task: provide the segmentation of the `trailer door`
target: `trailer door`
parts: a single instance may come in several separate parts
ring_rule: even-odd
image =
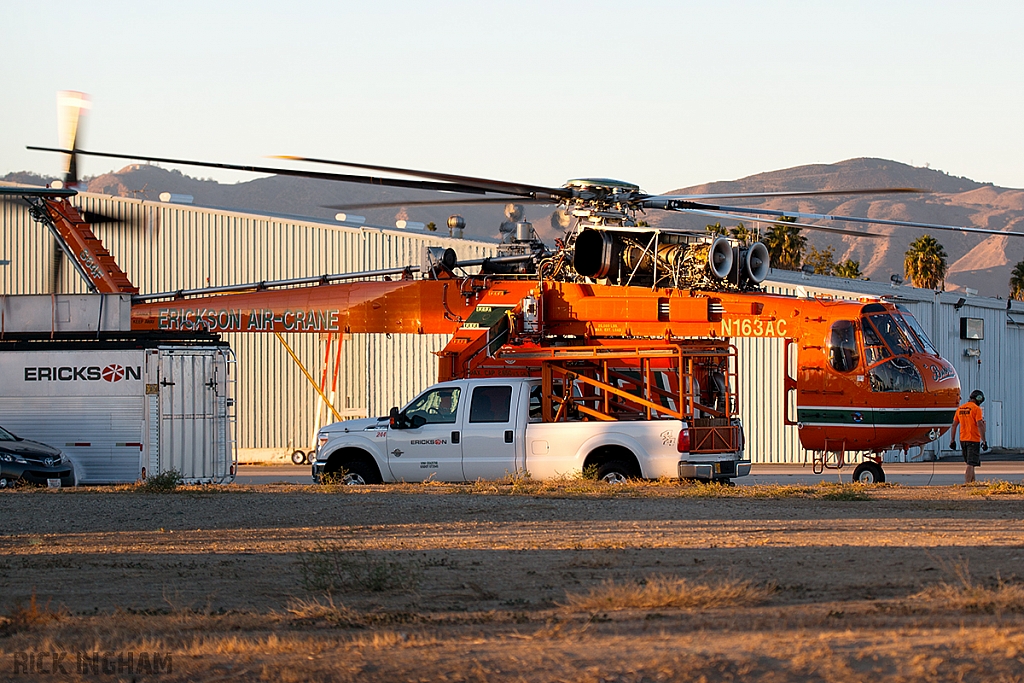
[[[178,470],[186,482],[205,482],[222,483],[233,478],[233,442],[231,438],[232,424],[229,415],[229,384],[227,355],[222,349],[200,348],[161,348],[159,370],[157,383],[159,410],[159,472]]]

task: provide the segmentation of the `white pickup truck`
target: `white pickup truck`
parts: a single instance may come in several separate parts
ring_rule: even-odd
[[[342,421],[320,429],[316,454],[312,467],[313,480],[319,483],[324,475],[340,475],[346,484],[435,481],[457,482],[492,479],[528,473],[531,478],[542,480],[594,472],[598,478],[615,484],[630,477],[728,479],[749,474],[750,461],[742,458],[742,447],[735,452],[690,453],[690,425],[678,419],[542,422],[540,379],[522,378],[455,380],[431,386],[401,410],[393,409],[388,417]]]

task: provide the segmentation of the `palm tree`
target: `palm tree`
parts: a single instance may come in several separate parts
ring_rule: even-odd
[[[1010,298],[1017,300],[1024,300],[1024,261],[1020,261],[1014,268],[1009,281],[1010,291]]]
[[[929,235],[923,235],[913,241],[905,255],[904,265],[905,277],[917,287],[936,290],[944,288],[944,278],[947,271],[947,255],[942,246],[937,240]]]
[[[766,233],[762,241],[768,249],[773,267],[786,270],[799,270],[806,247],[806,238],[802,236],[799,228],[786,224],[795,222],[796,218],[788,217],[781,217],[779,222],[773,225]]]
[[[741,222],[734,227],[729,229],[730,236],[738,241],[741,246],[746,246],[752,243],[756,236],[755,231],[747,227]]]
[[[825,249],[820,251],[812,246],[804,259],[804,266],[812,266],[814,274],[827,275],[833,275],[836,267],[834,260],[834,247],[830,245]]]
[[[833,274],[838,277],[853,279],[861,279],[862,274],[859,268],[859,261],[855,261],[851,259],[847,259],[834,266]]]
[[[727,236],[727,230],[722,226],[719,221],[714,224],[710,224],[706,225],[707,232],[711,235],[716,235]]]

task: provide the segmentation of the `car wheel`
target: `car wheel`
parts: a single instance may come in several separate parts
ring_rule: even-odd
[[[868,484],[885,483],[885,478],[884,472],[881,466],[874,462],[863,462],[855,468],[853,475],[853,480],[857,483]]]
[[[613,461],[604,464],[598,470],[597,476],[598,480],[611,484],[619,484],[626,483],[632,476],[631,470],[628,465],[620,461]]]
[[[301,450],[295,450],[291,455],[291,459],[294,465],[301,465],[306,464],[306,454]]]
[[[343,466],[342,470],[344,474],[342,477],[342,483],[346,485],[357,485],[378,484],[382,483],[381,479],[371,466],[363,462],[356,461],[347,463]]]

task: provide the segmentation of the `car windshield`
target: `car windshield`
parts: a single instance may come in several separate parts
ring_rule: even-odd
[[[0,427],[0,441],[15,441],[20,440],[16,436],[7,431]]]
[[[926,352],[936,355],[939,355],[937,350],[931,342],[923,328],[913,315],[905,308],[901,305],[896,306],[902,315],[903,320],[920,342]]]

